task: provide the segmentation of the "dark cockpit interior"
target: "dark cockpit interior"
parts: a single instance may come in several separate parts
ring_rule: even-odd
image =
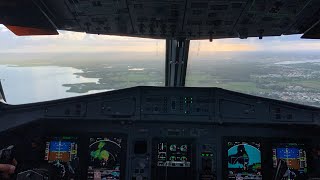
[[[273,179],[277,171],[278,163],[284,161],[285,168],[280,179],[308,179],[314,177],[319,177],[320,159],[319,118],[319,109],[280,101],[251,96],[217,88],[196,88],[137,87],[121,90],[49,102],[15,106],[1,105],[1,148],[14,144],[14,156],[18,163],[16,176],[21,179],[32,179],[39,175],[56,179],[127,179],[138,180],[157,179],[161,180],[176,179],[198,179],[202,180],[213,179]]]
[[[0,22],[17,36],[38,35],[57,35],[62,30],[102,35],[112,35],[159,39],[165,39],[165,87],[140,86],[107,92],[44,102],[16,105],[6,104],[5,93],[0,83],[0,153],[0,164],[8,164],[15,160],[17,169],[9,178],[21,180],[76,180],[81,179],[102,180],[293,180],[320,179],[320,108],[244,94],[213,87],[206,88],[200,87],[189,88],[185,87],[190,41],[207,39],[211,42],[217,39],[230,38],[246,39],[251,36],[261,39],[267,36],[302,34],[302,38],[311,39],[320,39],[320,0],[169,0],[163,1],[143,0],[0,0]],[[46,87],[41,87],[38,91],[46,91]]]

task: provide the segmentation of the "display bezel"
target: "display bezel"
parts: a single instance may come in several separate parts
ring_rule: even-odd
[[[302,148],[305,152],[306,153],[307,171],[305,174],[307,177],[312,171],[312,170],[310,166],[311,162],[311,155],[312,157],[309,141],[300,139],[299,140],[285,139],[286,140],[275,142],[274,142],[270,145],[271,149],[271,152],[274,148],[278,148],[282,145],[289,144],[297,144],[298,149],[299,148]],[[270,172],[274,172],[275,171],[275,167],[271,163],[272,171]],[[270,157],[273,158],[273,154],[271,154]]]
[[[86,136],[87,144],[86,149],[87,147],[86,159],[86,163],[85,167],[86,167],[85,171],[86,173],[85,177],[87,178],[88,176],[88,171],[89,163],[90,155],[89,157],[90,152],[89,148],[90,142],[90,138],[104,138],[113,137],[122,138],[121,156],[120,161],[121,166],[120,167],[120,180],[125,179],[125,170],[127,165],[126,161],[127,157],[127,147],[128,139],[127,141],[128,136],[126,134],[118,133],[91,133],[93,134],[89,134]]]
[[[221,159],[222,163],[223,172],[222,170],[223,175],[223,179],[228,179],[228,164],[226,160],[228,157],[228,142],[240,141],[247,142],[258,142],[260,143],[261,157],[262,162],[261,166],[262,170],[261,169],[262,175],[262,179],[272,179],[274,170],[273,166],[272,155],[272,149],[274,145],[287,143],[291,143],[304,144],[307,156],[308,169],[307,174],[311,173],[314,171],[311,166],[310,168],[308,161],[310,161],[311,157],[311,151],[310,147],[312,147],[310,142],[311,141],[304,138],[298,138],[276,137],[255,137],[241,136],[237,137],[233,136],[226,136],[222,137],[222,161]]]
[[[269,139],[268,147],[270,151],[269,155],[271,160],[270,167],[272,168],[270,172],[274,173],[275,169],[273,166],[272,155],[272,149],[280,144],[294,143],[299,145],[303,145],[305,152],[306,152],[307,162],[308,167],[306,175],[308,176],[308,175],[313,173],[312,164],[311,166],[312,154],[312,150],[311,150],[312,145],[311,141],[304,138],[296,138],[298,139],[290,138],[286,138],[282,137],[277,139],[273,138],[270,141]]]
[[[81,157],[82,157],[81,148],[81,141],[82,141],[80,137],[79,136],[74,134],[70,134],[64,133],[63,135],[51,134],[49,134],[41,138],[41,148],[43,151],[41,155],[42,155],[42,162],[43,162],[48,165],[51,163],[49,161],[44,159],[45,155],[46,144],[48,141],[52,141],[54,138],[58,138],[69,137],[73,138],[73,140],[77,145],[77,157],[79,161],[78,173],[77,177],[80,177],[80,179],[83,175],[83,168],[80,164],[84,162]]]
[[[193,138],[186,138],[180,137],[182,138],[176,137],[154,137],[152,140],[152,162],[151,179],[158,179],[158,175],[157,174],[160,169],[175,168],[183,168],[190,169],[191,175],[193,178],[194,180],[195,176],[195,173],[194,173],[197,167],[197,161],[196,155],[198,155],[196,146],[195,142],[197,141]],[[172,142],[177,141],[191,145],[191,166],[189,167],[173,167],[157,166],[158,160],[157,155],[158,157],[158,144],[161,142],[165,142],[163,141]]]
[[[58,137],[63,137],[65,136],[77,138],[78,149],[79,165],[80,173],[79,171],[80,179],[86,180],[88,175],[89,156],[89,152],[90,138],[98,137],[117,137],[122,138],[123,142],[123,146],[121,149],[121,159],[120,176],[120,180],[122,180],[126,178],[126,172],[127,164],[126,160],[127,160],[128,135],[125,133],[120,132],[108,133],[103,132],[87,133],[66,133],[60,132],[62,133],[49,133],[43,136],[43,137],[41,141],[42,145],[42,149],[45,149],[45,144],[48,139]],[[45,152],[42,153],[43,156],[43,161],[47,163],[44,159]]]
[[[251,142],[260,143],[261,161],[261,171],[262,179],[264,179],[264,165],[263,160],[265,156],[265,154],[263,150],[264,148],[264,143],[262,140],[262,138],[248,137],[223,137],[222,150],[222,159],[223,175],[223,179],[224,179],[228,180],[229,176],[229,171],[227,159],[228,159],[228,142]]]
[[[45,142],[45,147],[47,142],[58,141],[58,140],[60,141],[73,142],[77,144],[77,158],[79,158],[78,151],[79,142],[79,138],[75,136],[49,136],[51,137],[46,137],[44,144]],[[66,139],[62,139],[65,137],[69,137],[71,138],[70,140]],[[47,162],[50,163],[50,162],[49,158],[48,160],[43,159]]]

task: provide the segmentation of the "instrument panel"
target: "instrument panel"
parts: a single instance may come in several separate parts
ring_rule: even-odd
[[[0,139],[2,148],[13,144],[16,148],[16,158],[19,163],[17,168],[19,173],[28,171],[32,169],[46,169],[51,179],[136,180],[173,180],[177,179],[194,180],[244,180],[248,179],[263,180],[268,180],[273,178],[280,160],[286,161],[285,180],[306,179],[313,177],[319,177],[320,157],[319,109],[315,108],[241,94],[214,88],[168,88],[138,87],[117,91],[42,103],[16,106],[0,105],[1,125]]]
[[[58,131],[45,130],[58,128],[57,124],[51,122],[35,124],[32,129],[27,131],[23,128],[26,133],[30,133],[28,140],[18,147],[24,147],[17,159],[21,164],[30,164],[20,169],[21,173],[28,169],[47,168],[54,173],[54,179],[99,179],[116,180],[120,179],[139,180],[155,179],[160,180],[181,179],[191,180],[226,179],[231,180],[244,179],[253,179],[258,180],[271,179],[277,167],[278,160],[283,159],[287,164],[286,180],[302,179],[317,176],[320,163],[320,145],[319,136],[314,136],[316,130],[311,128],[305,133],[302,128],[298,127],[284,129],[280,127],[252,127],[248,126],[242,127],[211,126],[205,125],[179,124],[167,124],[162,127],[158,123],[152,124],[120,124],[92,122],[97,124],[93,126],[79,120],[72,125],[68,123]],[[28,163],[30,154],[37,158],[31,161],[37,163]]]

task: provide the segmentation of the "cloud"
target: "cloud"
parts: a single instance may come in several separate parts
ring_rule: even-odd
[[[0,52],[13,53],[19,52],[22,53],[66,53],[70,52],[79,53],[92,53],[113,52],[125,53],[136,52],[142,52],[140,53],[147,52],[145,53],[151,52],[155,52],[157,51],[157,47],[155,45],[143,46],[138,46],[130,44],[125,44],[117,46],[113,46],[103,45],[91,47],[86,45],[82,45],[72,46],[57,44],[51,44],[49,45],[43,46],[29,45],[21,46],[23,47],[12,48],[8,50],[2,51],[0,49]],[[163,47],[159,48],[158,48],[158,52],[163,53],[165,52]]]
[[[245,51],[249,52],[254,51],[271,51],[284,52],[293,51],[297,52],[308,51],[320,51],[320,42],[316,40],[308,40],[299,38],[302,35],[293,35],[289,36],[267,37],[261,40],[257,38],[250,38],[242,40],[243,39],[224,39],[214,40],[213,42],[209,42],[209,40],[193,41],[190,47],[192,53],[194,54],[216,52],[236,52]]]
[[[153,41],[153,39],[140,38],[132,37],[121,36],[107,35],[103,35],[89,34],[82,32],[63,31],[59,31],[59,35],[45,36],[35,36],[25,37],[29,40],[43,40],[62,41],[80,41],[84,40],[89,41],[95,40],[93,41],[103,41],[107,40],[112,41],[138,41],[140,42]]]
[[[249,51],[255,51],[257,48],[257,46],[251,44],[245,43],[236,43],[231,41],[227,43],[224,42],[220,40],[212,42],[204,41],[195,41],[191,42],[190,48],[190,52],[194,54],[200,54],[198,53],[204,54],[202,53],[221,52],[230,52]]]
[[[320,51],[320,42],[315,41],[309,42],[301,41],[303,42],[295,41],[291,41],[289,42],[284,42],[276,44],[277,43],[270,44],[270,47],[267,49],[274,51]],[[263,50],[263,47],[258,48],[261,50]]]
[[[59,31],[59,35],[43,36],[34,36],[26,37],[27,39],[39,41],[40,40],[49,40],[54,41],[52,40],[67,41],[79,41],[84,40],[87,35],[85,33],[77,32],[63,31]]]
[[[56,53],[63,52],[94,52],[116,52],[123,53],[120,55],[129,55],[124,52],[152,52],[165,53],[165,40],[160,40],[139,38],[119,36],[100,35],[96,35],[77,32],[63,31],[59,31],[60,34],[55,36],[42,36],[22,37],[18,37],[11,33],[0,33],[0,41],[6,43],[0,43],[0,52],[4,53],[7,52],[35,53],[40,52]],[[191,55],[200,53],[209,55],[213,52],[241,52],[264,51],[307,51],[320,50],[320,44],[316,41],[304,40],[300,39],[300,35],[293,36],[267,37],[262,40],[255,38],[249,38],[244,40],[238,39],[220,39],[209,43],[209,40],[191,41],[190,50]],[[8,30],[2,25],[0,25],[0,32],[7,32]]]

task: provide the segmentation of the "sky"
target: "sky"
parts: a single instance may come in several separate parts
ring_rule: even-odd
[[[146,53],[148,52],[165,53],[165,40],[160,40],[127,37],[123,37],[103,35],[96,35],[83,33],[63,31],[59,31],[59,35],[53,36],[42,36],[20,37],[16,36],[4,26],[0,24],[0,53],[54,53],[77,52],[87,53],[106,52],[117,52],[121,53],[130,52]],[[236,38],[230,39],[214,40],[213,42],[209,42],[209,40],[196,41],[192,41],[190,47],[190,54],[200,53],[204,54],[214,52],[235,52],[242,51],[246,52],[255,51],[272,51],[276,52],[287,51],[320,51],[320,41],[316,40],[308,40],[300,39],[300,35],[289,35],[291,36],[271,37],[266,37],[260,41],[258,38],[250,38],[243,40]]]

